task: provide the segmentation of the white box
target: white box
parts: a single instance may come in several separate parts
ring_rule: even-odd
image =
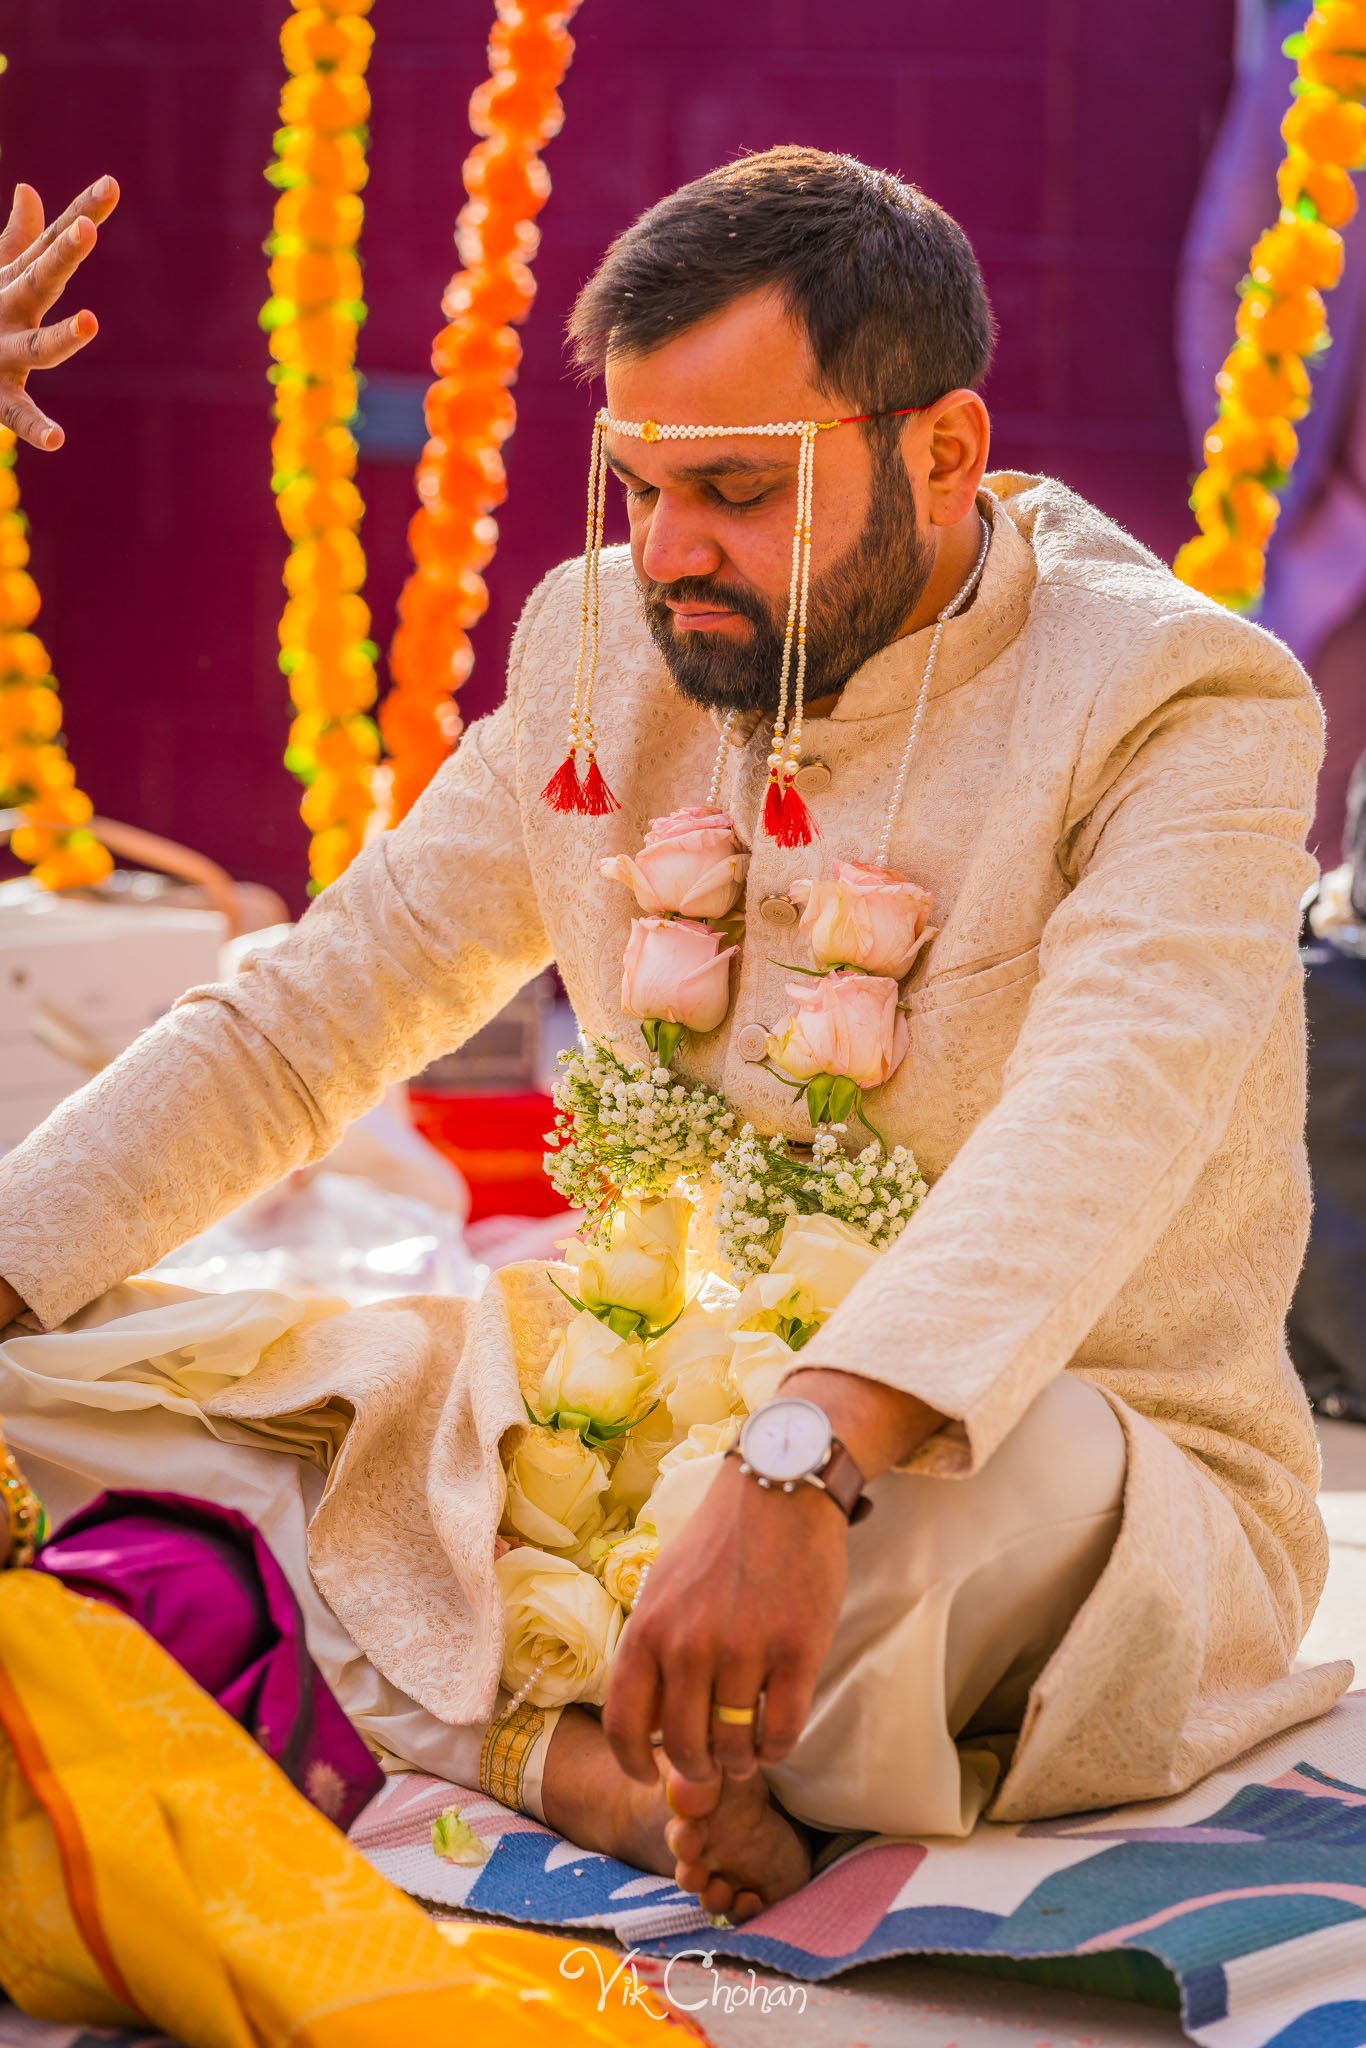
[[[83,1084],[99,1063],[116,1055],[190,987],[217,980],[226,922],[218,911],[102,903],[35,892],[23,883],[0,890],[0,1150],[12,1146],[31,1131],[61,1099]]]

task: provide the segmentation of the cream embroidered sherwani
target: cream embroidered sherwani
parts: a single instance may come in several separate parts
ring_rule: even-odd
[[[1123,1521],[1102,1577],[1032,1691],[1015,1760],[992,1812],[1004,1820],[1166,1793],[1338,1696],[1348,1669],[1291,1670],[1326,1571],[1313,1428],[1281,1337],[1308,1213],[1297,903],[1315,871],[1302,846],[1321,752],[1321,716],[1305,676],[1279,643],[1193,594],[1120,530],[1055,482],[998,474],[984,502],[994,533],[977,601],[947,626],[890,863],[934,891],[940,934],[909,980],[910,1055],[876,1100],[879,1128],[914,1149],[932,1190],[912,1225],[802,1355],[910,1391],[950,1419],[911,1464],[947,1480],[978,1471],[1058,1374],[1077,1375],[1111,1403],[1127,1442]],[[473,729],[405,824],[366,852],[279,950],[260,956],[232,985],[195,992],[0,1166],[0,1268],[49,1326],[292,1166],[321,1155],[385,1086],[471,1033],[553,957],[585,1032],[638,1043],[617,987],[632,900],[595,874],[598,856],[636,848],[649,816],[705,794],[717,728],[676,694],[641,622],[628,559],[606,555],[598,730],[620,813],[603,821],[556,816],[537,797],[562,751],[578,618],[579,564],[552,573],[529,603],[512,651],[507,702]],[[881,650],[804,736],[830,780],[811,800],[821,840],[789,852],[755,834],[768,741],[762,730],[730,757],[722,798],[753,851],[730,1017],[680,1060],[763,1128],[811,1136],[792,1094],[761,1068],[761,1026],[779,1021],[790,935],[772,907],[813,863],[871,856],[929,646],[923,631]],[[437,1711],[472,1719],[490,1706],[489,1591],[478,1516],[466,1522],[468,1611],[442,1617],[442,1678],[397,1641],[408,1533],[393,1536],[388,1619],[344,1617],[370,1655]],[[383,1507],[358,1489],[356,1512],[371,1566],[382,1551]]]

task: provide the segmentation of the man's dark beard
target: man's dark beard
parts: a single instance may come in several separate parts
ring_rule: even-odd
[[[933,551],[920,533],[912,489],[898,450],[876,451],[868,518],[855,543],[809,589],[805,699],[812,702],[840,690],[861,665],[895,638],[925,588],[933,563]],[[778,613],[755,592],[706,577],[642,584],[642,603],[649,629],[681,694],[706,708],[765,713],[776,712],[787,605]],[[744,616],[754,629],[744,645],[714,633],[678,631],[667,602],[711,603]]]

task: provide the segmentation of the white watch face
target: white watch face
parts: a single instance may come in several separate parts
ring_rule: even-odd
[[[800,1479],[819,1468],[831,1446],[832,1432],[828,1416],[814,1404],[799,1398],[778,1396],[757,1409],[744,1424],[739,1445],[745,1461],[762,1477],[778,1482]]]

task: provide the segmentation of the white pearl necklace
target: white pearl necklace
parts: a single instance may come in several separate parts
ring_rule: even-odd
[[[517,1711],[526,1701],[547,1668],[544,1660],[537,1664],[523,1684],[512,1697],[504,1714],[510,1715]]]
[[[944,629],[964,606],[973,592],[984,570],[990,539],[990,528],[980,513],[981,535],[975,562],[967,578],[955,595],[937,616],[910,728],[900,761],[885,815],[875,858],[875,865],[886,869],[889,860],[891,836],[903,802],[910,765],[919,736]]]

